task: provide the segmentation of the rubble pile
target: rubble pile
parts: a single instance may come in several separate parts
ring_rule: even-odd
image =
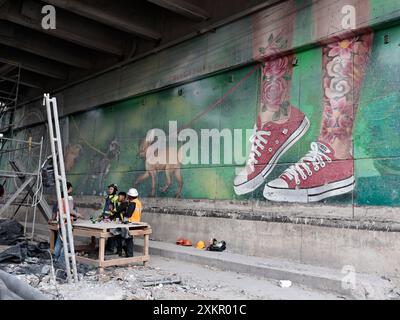
[[[30,258],[20,264],[0,264],[0,269],[8,273],[13,274],[33,287],[39,290],[48,298],[58,300],[84,300],[88,299],[113,300],[147,300],[170,299],[174,297],[177,299],[182,299],[188,296],[200,298],[205,298],[205,293],[210,291],[217,290],[217,287],[213,288],[206,288],[197,283],[187,280],[183,280],[175,274],[170,274],[150,267],[134,266],[123,268],[109,268],[102,274],[98,274],[97,270],[78,264],[79,277],[80,281],[77,283],[68,284],[65,278],[65,273],[63,270],[54,268],[50,265],[48,260]]]

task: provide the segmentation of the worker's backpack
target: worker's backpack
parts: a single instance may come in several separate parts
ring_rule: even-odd
[[[226,248],[226,242],[222,240],[223,241],[218,241],[215,239],[213,239],[211,244],[207,247],[207,250],[212,251],[218,251],[220,252],[225,250]]]

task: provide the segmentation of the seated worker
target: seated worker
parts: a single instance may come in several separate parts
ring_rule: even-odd
[[[127,194],[128,198],[128,208],[126,213],[124,217],[124,222],[128,221],[129,222],[140,222],[141,218],[142,206],[141,202],[138,198],[138,191],[134,188],[130,188]]]
[[[119,192],[118,197],[118,202],[113,216],[113,220],[117,220],[118,218],[122,223],[128,208],[127,194],[124,192]],[[122,234],[118,234],[113,238],[108,239],[111,240],[110,244],[109,251],[113,251],[115,245],[117,248],[117,254],[122,257],[122,249],[123,239],[121,235]],[[111,243],[114,241],[113,245]]]
[[[61,215],[59,211],[57,202],[53,207],[53,220],[57,220],[58,224],[58,228],[57,239],[55,244],[54,253],[56,262],[61,261],[59,262],[64,263],[64,254],[63,239],[61,231],[60,219],[60,215],[64,216],[63,217],[63,221],[67,232],[66,220],[66,216],[64,195],[62,192],[61,195],[63,206],[61,213]],[[79,218],[77,217],[81,217],[77,211],[74,205],[72,194],[73,188],[72,184],[69,182],[67,182],[67,192],[68,194],[67,199],[70,208],[70,212],[71,224]]]
[[[118,196],[117,194],[118,188],[116,184],[110,184],[108,187],[108,194],[106,198],[105,199],[105,204],[101,215],[98,219],[105,221],[113,220],[114,218],[114,214],[116,213],[116,209],[118,204]],[[109,255],[114,254],[115,242],[113,238],[109,238],[106,243],[106,249],[105,253]]]
[[[116,204],[111,217],[111,220],[115,220],[119,219],[122,223],[123,219],[128,207],[128,203],[126,199],[127,195],[125,192],[119,192],[118,195],[118,201]],[[122,253],[122,238],[120,234],[115,235],[115,237],[107,239],[106,254],[114,254],[114,248],[117,247],[117,254],[121,255]]]
[[[123,222],[126,223],[136,222],[140,222],[141,218],[142,206],[141,202],[138,198],[138,191],[134,188],[130,188],[127,194],[128,198],[128,206],[126,212],[124,213],[124,217]],[[126,254],[126,257],[133,257],[133,237],[128,234],[124,238],[125,242],[125,246],[123,248]]]
[[[100,218],[104,220],[111,219],[112,216],[116,207],[118,201],[118,197],[117,194],[118,188],[116,184],[110,184],[108,187],[108,194],[106,198],[105,199],[105,204],[102,212]]]
[[[124,192],[119,192],[118,195],[118,202],[117,202],[111,218],[112,220],[116,220],[119,219],[122,223],[126,211],[128,207],[127,196],[128,195]]]

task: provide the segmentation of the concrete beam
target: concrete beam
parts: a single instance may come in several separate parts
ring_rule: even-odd
[[[28,53],[6,46],[0,45],[0,62],[14,64],[19,64],[22,69],[30,71],[46,76],[53,78],[66,80],[68,76],[68,72],[67,68],[60,64],[44,58]]]
[[[89,56],[85,56],[81,51],[77,52],[77,48],[74,46],[46,35],[41,35],[36,32],[27,32],[22,28],[5,21],[0,21],[0,42],[1,44],[16,48],[53,60],[72,66],[80,68],[89,69],[92,65],[92,61]]]
[[[123,56],[123,38],[120,34],[101,25],[93,23],[86,19],[61,10],[57,11],[56,29],[51,29],[47,30],[42,28],[41,23],[43,16],[41,12],[42,5],[39,2],[31,0],[17,0],[12,2],[9,7],[8,12],[4,14],[4,19],[19,25],[41,32],[49,34],[53,36],[79,45],[91,49],[118,56]]]
[[[104,24],[131,34],[137,35],[146,39],[156,40],[161,39],[161,34],[155,30],[141,24],[136,23],[127,17],[114,14],[108,12],[108,10],[97,7],[95,7],[81,1],[75,0],[45,0],[45,2],[74,13],[90,19]]]
[[[159,6],[183,16],[184,16],[193,20],[200,21],[207,20],[210,16],[210,14],[204,10],[192,4],[182,0],[147,0],[147,1]]]

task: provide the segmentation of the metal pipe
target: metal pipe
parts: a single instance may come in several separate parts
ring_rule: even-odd
[[[36,212],[38,203],[37,199],[37,195],[39,191],[39,184],[41,172],[41,162],[42,154],[43,136],[41,139],[39,155],[38,169],[37,174],[36,188],[36,192],[32,200],[33,205],[34,203],[33,216],[32,234],[31,236],[32,242],[34,238],[34,233],[36,217]]]
[[[33,177],[31,177],[25,181],[11,197],[7,202],[0,210],[0,217],[5,211],[19,195],[32,181],[33,179]]]
[[[0,137],[0,140],[4,140],[8,141],[17,142],[29,144],[39,145],[42,143],[38,142],[33,142],[32,140],[32,142],[25,140],[14,139],[12,138]]]
[[[0,170],[0,177],[17,178],[19,178],[25,176],[35,176],[38,174],[36,173],[20,172],[21,173],[15,174],[14,172],[10,171]]]
[[[24,300],[51,300],[46,297],[38,290],[34,288],[22,281],[16,277],[1,270],[0,271],[0,281],[2,281],[10,292]]]

